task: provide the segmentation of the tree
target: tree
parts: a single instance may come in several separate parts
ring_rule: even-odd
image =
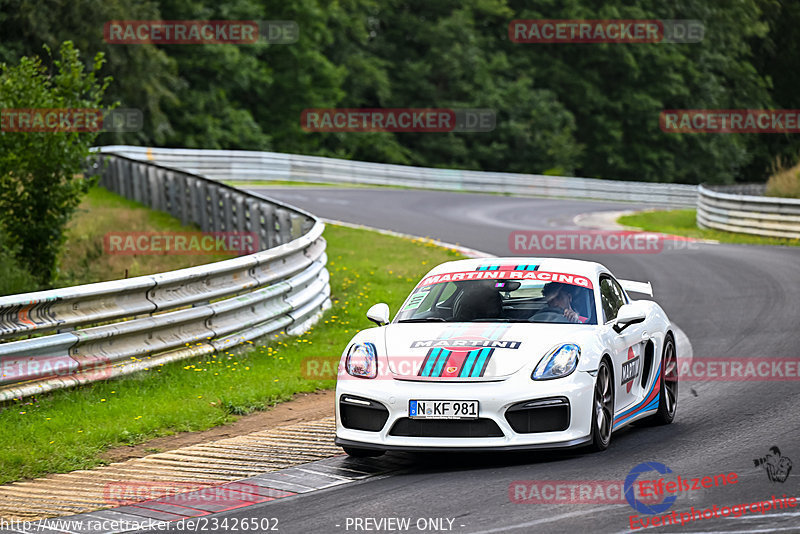
[[[139,144],[147,146],[163,146],[174,130],[170,122],[172,118],[163,109],[166,104],[177,100],[176,92],[181,85],[177,75],[177,62],[154,44],[126,45],[112,45],[104,42],[103,26],[109,20],[157,20],[161,18],[157,2],[131,2],[124,0],[72,0],[68,2],[48,0],[33,2],[22,0],[0,0],[0,62],[16,63],[24,56],[38,54],[44,45],[56,50],[67,39],[85,53],[84,61],[87,68],[91,68],[91,61],[97,52],[103,52],[107,71],[114,80],[114,86],[109,89],[106,96],[106,105],[119,100],[121,107],[138,109],[142,112],[145,124],[141,131],[129,133],[111,132],[100,134],[97,144]]]
[[[70,38],[82,50],[105,53],[115,84],[105,98],[142,111],[146,124],[140,132],[100,134],[99,144],[126,143],[156,146],[266,150],[415,165],[529,173],[574,174],[601,178],[686,183],[762,180],[776,154],[793,163],[800,145],[791,135],[664,133],[659,126],[659,113],[666,109],[797,108],[797,45],[800,41],[800,8],[795,0],[684,0],[674,3],[652,0],[539,0],[293,0],[157,0],[141,3],[111,0],[32,3],[21,0],[0,0],[0,61],[15,62],[25,55]],[[706,26],[703,42],[680,44],[519,44],[508,40],[507,27],[513,19],[696,19]],[[299,121],[304,108],[363,108],[488,108],[496,111],[496,129],[489,133],[304,132]],[[103,24],[110,20],[291,20],[299,26],[299,41],[291,44],[113,45],[103,41]]]
[[[57,255],[65,239],[64,228],[91,184],[91,180],[78,175],[82,170],[97,135],[97,131],[12,131],[18,129],[10,119],[13,110],[38,109],[98,109],[111,78],[97,79],[97,72],[104,63],[103,54],[96,54],[92,67],[86,70],[73,43],[68,41],[60,47],[60,59],[54,60],[52,74],[42,63],[41,58],[23,57],[15,67],[0,63],[0,108],[3,114],[4,126],[0,136],[0,225],[19,261],[44,287],[51,283],[56,272]]]
[[[776,109],[800,109],[800,94],[797,90],[800,80],[800,71],[797,67],[800,59],[800,4],[794,0],[760,0],[764,21],[769,25],[769,32],[764,39],[752,39],[754,54],[753,64],[771,83],[771,93]],[[771,134],[761,136],[760,150],[745,173],[753,178],[751,181],[759,180],[773,169],[773,165],[791,167],[800,159],[800,140],[796,134]]]
[[[531,45],[508,43],[513,72],[538,71],[540,83],[556,93],[559,101],[575,116],[577,139],[585,148],[578,166],[580,176],[661,182],[718,183],[734,182],[752,159],[761,136],[746,134],[684,134],[664,133],[659,126],[659,113],[666,109],[705,109],[766,108],[771,104],[767,83],[751,64],[752,54],[748,39],[761,39],[766,32],[756,0],[744,0],[723,6],[706,0],[688,0],[678,3],[644,0],[633,3],[623,0],[572,0],[537,8],[521,0],[509,0],[517,19],[697,19],[705,25],[703,42],[686,44],[543,44]]]

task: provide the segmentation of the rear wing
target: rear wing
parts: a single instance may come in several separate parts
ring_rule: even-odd
[[[627,292],[633,292],[645,294],[653,298],[653,294],[652,285],[648,282],[640,282],[620,279],[619,282],[622,288]]]

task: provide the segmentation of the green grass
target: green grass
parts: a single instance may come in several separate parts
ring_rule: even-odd
[[[152,210],[141,204],[118,195],[100,187],[94,187],[86,195],[67,228],[67,241],[60,257],[60,269],[56,287],[60,287],[133,277],[179,269],[232,258],[231,254],[190,254],[130,255],[108,254],[104,248],[104,234],[111,232],[197,232],[200,228],[189,225],[182,225],[180,221],[167,213]]]
[[[646,231],[659,232],[695,238],[714,240],[726,243],[764,245],[800,246],[800,240],[795,239],[766,237],[698,228],[696,224],[696,210],[690,209],[683,210],[659,211],[648,211],[620,217],[617,222],[623,225],[642,229]]]
[[[246,352],[224,354],[168,364],[127,378],[93,384],[80,388],[56,391],[35,399],[25,399],[4,406],[0,414],[0,483],[96,466],[102,463],[98,455],[112,446],[140,443],[152,438],[180,431],[199,431],[234,420],[236,416],[264,409],[297,393],[333,387],[334,381],[303,378],[300,365],[309,357],[338,357],[355,331],[372,326],[364,314],[371,304],[383,301],[396,311],[409,291],[422,275],[436,264],[461,257],[457,252],[434,246],[426,242],[383,235],[369,231],[328,225],[324,234],[327,239],[333,306],[310,332],[298,338],[283,337],[251,345]]]
[[[93,187],[86,195],[77,209],[66,229],[66,242],[59,256],[57,275],[52,287],[63,287],[145,275],[179,269],[231,258],[235,256],[222,254],[206,255],[173,254],[153,255],[119,255],[106,253],[104,246],[104,235],[109,232],[191,232],[200,231],[197,227],[185,225],[167,213],[155,211],[99,187]],[[26,272],[8,248],[5,236],[0,235],[0,295],[10,295],[43,289],[30,274]]]

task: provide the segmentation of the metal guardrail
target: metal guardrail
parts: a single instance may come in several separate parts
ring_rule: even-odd
[[[800,238],[800,199],[779,198],[731,193],[725,186],[711,188],[710,186],[698,186],[697,223],[699,227],[741,233],[771,237]],[[741,186],[733,186],[732,191],[742,191]]]
[[[167,362],[222,351],[264,335],[284,331],[291,336],[305,331],[330,305],[330,291],[322,223],[311,214],[273,200],[223,185],[196,174],[107,153],[101,158],[109,164],[92,169],[101,174],[100,185],[199,227],[206,232],[252,232],[258,235],[261,252],[225,261],[154,275],[10,296],[0,297],[0,340],[31,334],[47,333],[51,335],[0,343],[0,401],[148,369]]]
[[[617,181],[585,178],[442,169],[352,161],[322,157],[265,152],[188,149],[171,149],[128,146],[107,146],[100,151],[118,153],[133,158],[151,161],[201,174],[215,180],[246,181],[269,180],[284,180],[304,182],[345,184],[388,185],[428,189],[502,193],[548,197],[560,197],[634,202],[655,205],[682,207],[695,207],[698,188],[690,185]]]

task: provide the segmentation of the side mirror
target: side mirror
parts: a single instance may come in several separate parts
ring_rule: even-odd
[[[390,309],[386,303],[377,303],[368,310],[366,314],[367,318],[375,323],[379,326],[384,326],[382,325],[388,324],[390,317]]]
[[[646,318],[646,312],[639,306],[633,304],[626,304],[620,307],[617,317],[614,322],[613,329],[619,334],[630,325],[644,322]]]

